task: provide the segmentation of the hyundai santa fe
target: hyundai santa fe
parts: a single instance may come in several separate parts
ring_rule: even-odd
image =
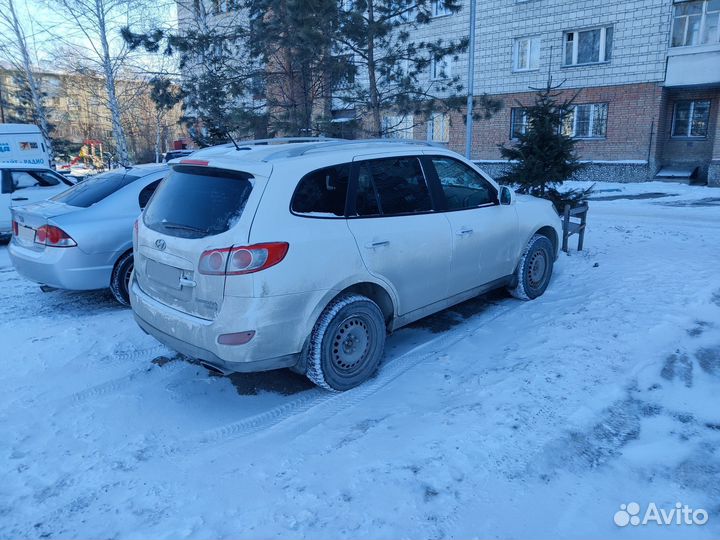
[[[288,367],[302,373],[319,386],[336,391],[348,390],[371,377],[379,365],[387,332],[494,288],[505,287],[516,297],[528,300],[542,295],[549,283],[561,233],[560,219],[549,201],[517,195],[508,187],[500,187],[471,162],[446,149],[418,142],[327,141],[226,145],[197,151],[190,159],[176,160],[134,227],[135,266],[129,295],[138,325],[161,342],[221,373],[260,371]]]

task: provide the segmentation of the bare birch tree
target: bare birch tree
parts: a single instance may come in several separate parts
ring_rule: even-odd
[[[24,78],[28,88],[33,108],[33,112],[46,143],[51,163],[54,159],[54,154],[50,132],[50,124],[47,111],[43,101],[43,96],[38,79],[35,73],[35,67],[32,61],[26,35],[15,8],[14,0],[0,0],[0,27],[8,31],[10,38],[0,44],[0,53],[15,68],[21,73]]]

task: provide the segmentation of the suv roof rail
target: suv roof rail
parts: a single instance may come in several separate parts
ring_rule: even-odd
[[[264,161],[269,161],[282,158],[302,156],[309,152],[322,150],[334,147],[341,146],[384,144],[405,144],[409,145],[437,147],[444,148],[442,144],[432,141],[409,139],[357,139],[353,140],[343,139],[319,139],[315,138],[314,141],[322,142],[322,144],[292,148],[284,148],[265,157]]]
[[[285,137],[269,138],[249,140],[246,141],[240,140],[236,142],[239,147],[247,146],[268,145],[279,143],[297,143],[318,142],[341,141],[342,139],[319,136],[320,137]]]

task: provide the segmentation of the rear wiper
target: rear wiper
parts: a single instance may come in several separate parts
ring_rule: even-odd
[[[175,223],[161,222],[162,226],[169,229],[184,230],[193,232],[204,233],[208,233],[210,229],[204,229],[187,225],[179,224]]]

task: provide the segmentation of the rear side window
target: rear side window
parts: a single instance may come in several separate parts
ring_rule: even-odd
[[[13,185],[15,190],[23,189],[23,188],[40,186],[45,187],[55,186],[59,184],[59,180],[50,174],[43,171],[12,171],[11,174]]]
[[[139,178],[139,176],[122,172],[122,173],[112,171],[99,174],[82,181],[60,194],[52,198],[52,200],[73,206],[86,208],[101,201],[122,187]]]
[[[398,215],[432,211],[432,203],[419,160],[414,157],[399,157],[394,158],[374,160],[362,162],[359,167],[355,209],[358,216],[386,215]]]
[[[330,217],[337,216],[344,216],[346,198],[349,180],[349,164],[324,168],[310,173],[303,177],[298,184],[292,200],[291,207],[292,211],[299,214],[314,215]]]
[[[246,173],[199,167],[177,166],[159,186],[144,212],[144,223],[151,229],[168,235],[186,238],[199,238],[219,234],[228,230],[236,223],[241,216],[252,189],[251,176]]]

